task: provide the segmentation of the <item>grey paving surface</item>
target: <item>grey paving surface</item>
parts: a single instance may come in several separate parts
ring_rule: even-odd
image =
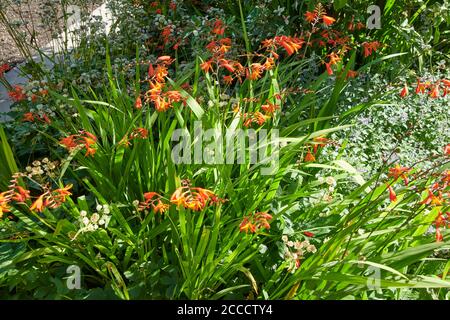
[[[5,78],[12,86],[17,85],[25,85],[29,78],[21,72],[20,69],[24,65],[22,64],[16,67],[5,74]],[[0,121],[4,121],[8,119],[4,113],[9,111],[13,101],[9,98],[7,89],[2,85],[0,83]],[[64,48],[64,44],[66,41],[64,33],[56,39],[44,46],[42,50],[44,52],[49,56],[55,56]],[[108,34],[112,24],[112,19],[111,12],[106,7],[105,3],[92,12],[91,16],[100,16],[105,25],[105,30]],[[69,27],[68,30],[67,49],[69,50],[73,48],[77,45],[77,40],[72,35],[71,31],[78,29],[80,25],[79,20],[75,20]],[[49,59],[45,58],[43,59],[39,56],[35,56],[33,59],[37,62],[43,62],[46,67],[50,69],[52,68],[53,64]]]

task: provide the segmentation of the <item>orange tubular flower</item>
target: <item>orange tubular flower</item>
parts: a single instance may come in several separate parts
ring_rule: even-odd
[[[444,148],[444,154],[448,156],[450,156],[450,144],[447,144]]]
[[[223,35],[225,31],[225,27],[223,21],[219,19],[217,19],[214,23],[213,28],[211,32],[214,34],[219,35]]]
[[[60,144],[62,145],[70,151],[79,146],[84,145],[84,148],[86,148],[86,152],[85,156],[90,156],[95,154],[96,151],[97,150],[91,147],[96,143],[97,138],[92,134],[86,131],[80,131],[80,134],[73,135],[63,138],[60,140]]]
[[[365,42],[362,44],[364,49],[364,57],[368,57],[369,56],[374,52],[380,47],[381,47],[381,43],[377,42],[379,41],[374,41],[372,42]]]
[[[318,147],[324,147],[328,144],[332,143],[333,142],[329,139],[323,136],[319,136],[314,138],[313,137],[313,142],[315,142],[314,146],[313,144],[313,149],[315,155],[317,153]]]
[[[401,177],[404,181],[405,186],[409,185],[408,184],[408,182],[407,173],[412,169],[406,168],[408,167],[403,167],[398,164],[396,164],[393,168],[389,168],[389,170],[388,177],[392,178],[395,180],[396,180]]]
[[[219,62],[221,67],[225,68],[226,69],[230,72],[232,73],[236,70],[235,69],[231,63],[231,62],[225,59],[220,59]]]
[[[24,92],[23,91],[23,87],[19,85],[15,85],[13,88],[13,90],[8,92],[9,97],[15,102],[19,102],[25,100],[26,98],[26,96]]]
[[[425,93],[426,88],[430,85],[421,82],[419,78],[417,81],[417,85],[415,91],[416,94],[423,93]]]
[[[348,71],[346,77],[346,79],[353,78],[355,78],[358,74],[358,72],[357,71],[349,70]]]
[[[404,97],[408,95],[408,88],[406,84],[405,84],[403,89],[402,89],[400,93],[400,97],[404,98]]]
[[[148,130],[144,128],[135,128],[130,135],[130,139],[140,138],[141,139],[147,139],[148,137]]]
[[[280,108],[280,106],[269,102],[268,103],[261,106],[261,108],[265,113],[269,114],[273,114],[276,110]]]
[[[28,112],[23,115],[23,117],[22,121],[27,122],[33,122],[35,121],[34,114],[32,112]]]
[[[443,241],[443,237],[439,228],[436,228],[436,242],[441,242]]]
[[[31,211],[43,212],[43,211],[45,207],[44,200],[44,196],[46,195],[45,193],[38,197],[38,198],[32,205],[30,208]]]
[[[316,21],[317,16],[316,12],[312,11],[314,12],[307,11],[304,16],[305,16],[305,18],[307,22],[312,23],[313,23],[315,19]]]
[[[15,187],[16,191],[12,198],[15,201],[21,203],[23,203],[30,199],[30,191],[25,189],[20,186],[17,186]]]
[[[260,78],[264,69],[264,68],[261,64],[257,63],[253,63],[250,68],[252,70],[250,71],[247,69],[246,71],[247,79],[252,80],[256,80]]]
[[[51,191],[49,195],[45,198],[44,206],[47,206],[51,208],[56,208],[66,201],[67,197],[68,197],[73,194],[69,191],[73,186],[74,185],[70,184],[66,186],[62,188],[61,188]]]
[[[389,198],[391,202],[395,202],[397,201],[397,197],[395,192],[391,185],[388,186],[389,194]]]
[[[153,206],[153,211],[154,213],[158,213],[162,214],[166,212],[169,208],[169,205],[162,202],[163,201],[158,200],[157,204]]]
[[[304,162],[312,162],[316,161],[316,159],[314,155],[308,150],[308,151],[304,158]]]
[[[430,93],[430,97],[433,98],[438,98],[439,96],[439,87],[438,85],[434,85],[431,90]]]
[[[324,15],[322,17],[322,21],[328,26],[332,25],[336,20],[334,18]]]
[[[247,232],[255,233],[262,229],[266,229],[268,230],[270,229],[270,225],[269,221],[271,221],[273,217],[267,212],[256,212],[256,213],[245,216],[239,226],[240,233],[241,232],[249,233]]]
[[[4,213],[10,212],[9,201],[8,197],[7,196],[7,192],[4,192],[0,193],[0,218],[2,218]]]
[[[203,62],[200,66],[202,70],[206,73],[209,73],[207,72],[212,71],[212,65],[213,61],[212,60],[208,60],[208,61]]]
[[[326,67],[326,72],[327,70],[328,75],[333,75],[333,71],[331,67],[331,63],[325,63]]]
[[[224,199],[220,199],[211,191],[206,189],[195,187],[183,186],[178,188],[177,188],[171,197],[170,202],[178,206],[182,206],[187,209],[190,209],[196,211],[200,211],[204,209],[208,204],[213,204],[225,201]]]
[[[229,75],[225,75],[227,76],[223,76],[223,81],[224,79],[225,84],[230,85],[231,85],[233,81],[233,77]]]
[[[434,195],[432,191],[428,190],[427,189],[428,195],[420,204],[424,204],[434,206],[442,206],[444,201],[442,197],[442,192],[440,191],[438,192],[438,196]]]
[[[255,225],[251,222],[250,221],[248,217],[245,217],[239,226],[240,233],[241,232],[249,233],[247,232],[255,233],[256,231],[256,225]]]
[[[138,108],[138,110],[142,108],[142,102],[141,97],[137,97],[137,98],[134,105],[137,110]]]

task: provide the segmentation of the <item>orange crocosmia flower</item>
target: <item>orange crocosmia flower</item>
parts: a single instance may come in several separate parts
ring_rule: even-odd
[[[48,124],[51,124],[51,120],[50,119],[45,112],[42,117],[41,116],[40,120]]]
[[[158,97],[154,100],[155,108],[158,112],[162,112],[166,111],[171,107],[170,103],[161,97]]]
[[[144,194],[144,198],[147,202],[148,201],[157,196],[159,196],[159,194],[155,192],[147,192],[145,193]]]
[[[33,122],[35,121],[34,114],[32,112],[28,112],[23,115],[23,120],[21,121],[28,122]]]
[[[157,63],[160,62],[162,62],[166,64],[170,64],[175,60],[173,59],[169,56],[165,55],[166,56],[161,56],[157,58]]]
[[[252,80],[256,80],[260,78],[264,69],[264,68],[261,64],[257,63],[253,63],[250,67],[251,71],[250,72],[248,68],[246,71],[246,75],[247,79]]]
[[[325,63],[327,73],[329,74],[327,75],[333,75],[333,71],[331,67],[331,63]]]
[[[180,102],[183,98],[180,92],[175,90],[170,90],[172,91],[167,91],[164,95],[168,98],[171,103],[174,102]]]
[[[406,84],[405,84],[403,88],[400,93],[400,97],[402,97],[402,98],[408,95],[408,88]]]
[[[45,194],[42,194],[42,195],[38,197],[38,199],[34,202],[30,208],[31,212],[32,211],[42,212],[44,209],[45,208],[44,199]]]
[[[155,72],[155,71],[152,64],[153,63],[149,63],[148,72],[148,78],[152,78],[154,76]]]
[[[423,93],[425,93],[426,88],[429,86],[428,84],[424,83],[421,82],[419,78],[417,81],[417,85],[415,91],[416,94]]]
[[[244,232],[249,233],[247,232],[255,233],[256,231],[256,225],[251,222],[248,217],[245,217],[241,223],[239,227],[240,232]]]
[[[86,150],[85,157],[92,156],[94,156],[96,152],[96,149],[92,148],[87,145],[86,146]]]
[[[265,70],[271,70],[275,64],[275,59],[272,57],[267,57],[265,62],[263,66]]]
[[[406,167],[403,167],[398,164],[397,163],[394,167],[390,168],[389,169],[388,177],[392,178],[395,180],[399,179],[397,178],[402,178],[404,181],[405,186],[408,185],[408,181],[407,174],[411,169]]]
[[[313,146],[313,150],[314,154],[316,154],[318,149],[318,147],[324,147],[328,144],[332,142],[331,140],[323,136],[321,136],[313,138],[313,140],[315,143]]]
[[[184,188],[182,187],[178,187],[172,195],[170,199],[170,202],[178,206],[182,205],[183,206],[185,205],[186,201],[185,193],[183,192]]]
[[[374,41],[372,42],[365,42],[362,44],[364,49],[364,57],[368,57],[369,56],[374,52],[380,47],[381,47],[381,43],[377,42],[379,41]]]
[[[443,192],[439,191],[438,196],[434,195],[430,190],[427,190],[428,194],[428,196],[419,204],[424,204],[434,206],[439,206],[443,205],[442,193]]]
[[[348,71],[346,77],[346,79],[353,78],[355,78],[358,74],[358,72],[357,71],[349,70]]]
[[[304,16],[305,16],[306,21],[310,23],[315,22],[313,21],[317,18],[317,14],[313,11],[314,12],[307,11]]]
[[[391,202],[395,202],[397,201],[397,197],[395,192],[391,185],[388,186],[389,194],[389,198]]]
[[[24,92],[23,91],[23,87],[19,85],[15,85],[13,88],[13,90],[8,92],[9,97],[15,102],[19,102],[25,100],[26,98],[26,96]]]
[[[0,193],[0,219],[1,217],[2,219],[3,213],[10,212],[9,200],[7,194],[7,192],[4,192]]]
[[[312,162],[316,161],[316,159],[314,155],[308,150],[307,154],[305,155],[304,162]]]
[[[436,234],[435,239],[436,237],[436,242],[441,242],[443,241],[443,237],[441,232],[439,228],[436,228]]]
[[[226,69],[230,72],[234,72],[235,70],[235,69],[231,63],[231,62],[225,59],[220,59],[220,66],[225,68]]]
[[[60,140],[60,144],[61,144],[66,147],[66,148],[70,150],[76,147],[79,144],[77,144],[75,135],[70,135],[70,136],[63,138]]]
[[[322,17],[322,21],[328,26],[332,25],[336,20],[334,18],[324,15]]]
[[[430,93],[430,97],[433,98],[438,98],[439,96],[439,87],[438,85],[434,85],[431,90]]]
[[[212,60],[208,60],[208,61],[203,62],[200,66],[202,70],[206,73],[209,73],[207,72],[212,71],[212,65],[213,61]]]
[[[165,203],[161,202],[163,201],[158,200],[157,204],[153,206],[153,212],[155,213],[159,213],[163,214],[164,213],[169,209],[169,205]]]
[[[133,131],[130,135],[130,139],[141,138],[139,139],[144,139],[148,138],[148,130],[144,128],[137,128],[133,130]]]
[[[136,109],[141,109],[142,107],[142,100],[140,96],[138,97],[137,98],[134,105]]]
[[[450,144],[447,144],[444,148],[444,154],[446,155],[450,155]]]
[[[212,31],[213,34],[219,35],[223,35],[225,31],[225,27],[223,21],[219,19],[217,19],[214,23]]]
[[[73,186],[74,185],[70,184],[62,188],[57,189],[53,191],[54,193],[58,194],[58,196],[62,197],[66,197],[72,195],[72,193],[68,190],[71,190]]]
[[[261,109],[268,114],[272,114],[273,113],[278,109],[280,108],[279,105],[273,104],[269,102],[268,103],[261,106]]]
[[[227,76],[223,76],[223,78],[224,82],[228,85],[231,85],[233,81],[233,77],[230,75],[225,75]]]
[[[16,191],[12,199],[17,202],[23,203],[29,199],[30,199],[30,191],[25,189],[24,188],[20,186],[16,186]]]
[[[290,56],[298,51],[301,47],[302,46],[296,43],[295,42],[282,40],[280,43],[286,51],[288,54]]]

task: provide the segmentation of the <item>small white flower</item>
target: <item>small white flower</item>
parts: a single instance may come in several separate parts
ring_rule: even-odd
[[[309,245],[306,249],[308,252],[315,253],[317,250],[315,246],[313,245]]]
[[[82,219],[82,222],[86,227],[89,223],[89,218],[85,217]]]
[[[267,252],[268,248],[266,245],[262,244],[260,244],[258,250],[259,248],[259,252],[262,254],[265,254],[263,253]]]
[[[82,217],[86,217],[87,216],[87,212],[85,210],[81,210],[83,211],[80,211],[80,216]]]
[[[101,211],[103,207],[101,206],[103,205],[98,204],[96,207],[96,211],[99,212]]]
[[[336,180],[331,176],[330,176],[325,179],[325,180],[328,185],[332,186],[336,185]]]
[[[283,242],[287,242],[288,240],[288,236],[287,235],[283,235],[281,239],[282,239]]]
[[[99,214],[98,213],[94,213],[91,217],[91,219],[90,219],[92,223],[96,224],[100,218]]]
[[[287,244],[287,246],[292,247],[294,246],[294,243],[292,241],[288,241]]]

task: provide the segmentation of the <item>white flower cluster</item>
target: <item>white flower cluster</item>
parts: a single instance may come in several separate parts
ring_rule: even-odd
[[[287,235],[282,235],[282,239],[284,246],[284,257],[285,261],[289,262],[289,271],[294,272],[299,267],[302,260],[306,253],[314,253],[317,251],[316,247],[307,240],[301,241],[290,241]]]
[[[111,218],[110,212],[110,208],[107,204],[103,205],[98,204],[96,208],[96,212],[89,217],[88,218],[88,213],[84,210],[80,211],[80,215],[79,220],[80,224],[80,228],[76,235],[74,236],[72,240],[75,240],[77,236],[81,233],[89,232],[93,232],[99,228],[107,228],[108,225]]]

